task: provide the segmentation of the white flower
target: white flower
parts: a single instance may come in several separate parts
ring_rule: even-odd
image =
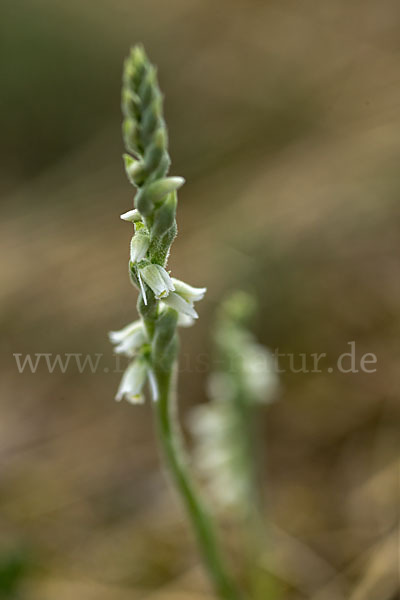
[[[166,298],[170,292],[174,290],[174,285],[171,278],[166,270],[158,264],[150,264],[139,269],[138,276],[145,304],[148,303],[144,291],[144,287],[141,280],[143,280],[151,289],[157,299]]]
[[[172,277],[173,286],[174,284],[175,291],[169,294],[167,298],[164,299],[164,303],[170,307],[178,311],[180,317],[180,321],[179,325],[188,327],[193,324],[193,319],[197,319],[198,315],[193,306],[194,302],[201,300],[206,292],[206,288],[197,288]]]
[[[142,345],[146,342],[146,338],[143,326],[141,321],[136,321],[117,331],[111,331],[109,334],[109,338],[112,343],[116,344],[115,351],[118,354],[122,353],[132,357]]]
[[[148,249],[150,245],[150,239],[149,235],[143,232],[139,231],[133,236],[131,240],[130,251],[130,259],[133,264],[137,263],[144,259],[147,253]]]
[[[197,301],[202,300],[206,292],[207,288],[199,288],[191,286],[188,284],[175,278],[172,278],[176,293],[180,295],[183,299],[192,304]]]
[[[142,392],[144,386],[146,382],[148,371],[148,366],[144,358],[140,357],[131,362],[123,374],[115,399],[120,402],[124,397],[129,402],[133,404],[143,403],[144,399]]]
[[[125,221],[134,223],[135,222],[141,221],[141,217],[140,213],[137,209],[133,209],[131,210],[126,212],[120,215],[120,218]]]
[[[262,345],[255,343],[247,345],[243,353],[242,360],[242,364],[244,379],[244,384],[248,394],[255,402],[268,403],[274,400],[279,387],[279,380],[272,354]]]
[[[204,405],[191,409],[189,426],[194,438],[193,460],[195,465],[208,487],[208,490],[215,501],[222,507],[230,507],[239,506],[245,495],[245,483],[240,474],[242,443],[240,426],[238,427],[237,417],[230,402],[214,402]]]
[[[180,295],[172,291],[167,297],[163,299],[165,304],[186,316],[190,317],[193,319],[197,319],[198,315],[194,308],[192,304],[183,299]]]

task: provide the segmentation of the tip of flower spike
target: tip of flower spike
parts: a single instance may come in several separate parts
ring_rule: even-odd
[[[141,217],[140,213],[137,209],[133,209],[131,210],[126,212],[120,215],[120,219],[121,219],[125,221],[134,223],[140,221],[141,221]]]
[[[125,75],[134,75],[134,73],[142,70],[145,65],[148,61],[144,48],[141,44],[137,44],[136,46],[132,47],[128,56],[125,62]]]
[[[130,53],[130,57],[134,63],[137,62],[142,62],[147,58],[146,55],[143,44],[139,43],[132,47]]]

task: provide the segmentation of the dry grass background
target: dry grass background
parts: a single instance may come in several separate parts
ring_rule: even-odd
[[[103,365],[114,364],[105,333],[132,318],[135,307],[124,261],[130,234],[117,215],[129,207],[131,192],[121,167],[119,84],[122,59],[129,45],[141,39],[159,68],[170,132],[174,174],[183,174],[188,182],[180,194],[179,223],[181,234],[174,246],[172,269],[184,279],[209,288],[198,326],[181,337],[185,361],[180,381],[182,410],[205,399],[204,374],[195,361],[210,350],[209,334],[216,305],[229,288],[251,287],[261,300],[257,331],[262,342],[283,352],[326,352],[333,359],[346,350],[347,341],[356,340],[357,353],[374,352],[379,360],[376,374],[283,374],[281,399],[265,413],[266,479],[271,556],[265,562],[279,583],[280,598],[323,600],[394,600],[400,597],[398,550],[399,459],[398,348],[399,330],[400,52],[398,3],[394,1],[316,2],[237,0],[214,2],[208,0],[60,2],[52,0],[4,0],[1,10],[0,188],[2,195],[1,379],[0,462],[0,595],[28,600],[211,599],[184,517],[159,468],[149,405],[137,409],[111,402],[119,376],[112,373],[45,372],[18,374],[12,353],[60,352],[104,353]]]

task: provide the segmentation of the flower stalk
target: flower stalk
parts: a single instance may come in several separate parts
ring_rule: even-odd
[[[224,600],[240,600],[241,595],[225,566],[216,536],[214,522],[204,506],[194,483],[180,442],[181,438],[177,416],[175,390],[175,375],[177,371],[178,340],[177,325],[190,326],[198,316],[193,305],[205,295],[205,288],[196,288],[171,277],[166,268],[171,246],[177,233],[176,219],[177,191],[184,183],[182,177],[168,177],[170,162],[167,131],[162,112],[162,97],[158,85],[156,71],[141,46],[135,46],[124,64],[122,97],[123,135],[128,154],[124,155],[125,169],[129,180],[137,190],[134,201],[134,208],[121,215],[121,219],[133,224],[134,232],[130,248],[129,273],[132,284],[139,290],[137,306],[140,320],[109,336],[116,347],[116,352],[124,353],[132,359],[123,377],[116,398],[124,397],[132,403],[141,402],[146,381],[150,382],[160,444],[169,472],[186,508],[204,560],[218,596]]]

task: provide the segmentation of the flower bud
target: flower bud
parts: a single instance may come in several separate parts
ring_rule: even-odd
[[[133,185],[136,185],[138,180],[141,176],[143,167],[142,162],[137,160],[133,158],[128,154],[124,154],[123,157],[124,160],[126,173],[129,180]]]
[[[142,79],[138,92],[143,106],[148,106],[156,96],[158,92],[157,77],[156,68],[152,65],[150,65],[147,70],[146,76]]]
[[[177,201],[176,193],[170,193],[162,204],[155,213],[153,225],[151,231],[152,239],[160,237],[168,230],[171,228],[175,220]]]
[[[125,221],[135,223],[141,221],[141,217],[140,213],[137,209],[133,209],[131,210],[126,212],[120,215],[120,218]]]
[[[167,135],[165,129],[161,128],[154,133],[153,139],[154,141],[150,144],[146,150],[144,160],[144,167],[147,173],[151,173],[156,170],[163,161],[164,155],[166,154],[167,144]],[[165,173],[161,173],[163,174],[158,174],[158,177],[162,177]]]
[[[137,209],[144,217],[148,216],[153,212],[154,206],[150,196],[146,192],[146,188],[141,188],[136,195],[134,201]]]
[[[130,119],[131,118],[127,118],[123,121],[122,128],[122,133],[125,145],[128,151],[137,154],[139,151],[139,140],[137,127],[134,120]]]
[[[152,183],[147,186],[147,192],[151,197],[152,201],[155,203],[159,202],[166,195],[179,189],[185,182],[184,178],[180,177],[167,177],[159,179]]]
[[[148,108],[147,107],[143,114],[140,129],[143,140],[150,143],[154,133],[161,125],[162,113],[162,101],[161,94],[157,93]]]
[[[137,94],[128,89],[123,88],[122,93],[121,107],[124,116],[129,120],[136,119],[136,114],[140,106],[140,99]]]
[[[131,240],[130,253],[130,259],[133,264],[137,263],[144,259],[147,253],[150,243],[150,238],[148,234],[140,230],[135,233]]]
[[[147,57],[142,46],[135,46],[131,51],[130,55],[125,62],[124,69],[124,86],[134,92],[142,79],[146,68]]]

